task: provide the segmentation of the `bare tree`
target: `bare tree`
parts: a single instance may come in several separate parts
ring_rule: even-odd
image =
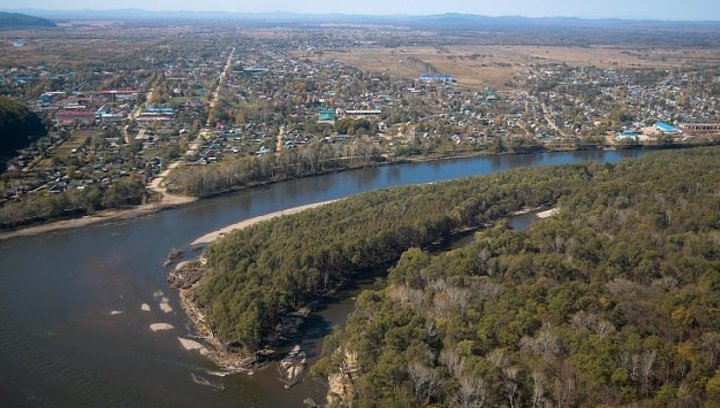
[[[578,388],[575,370],[571,366],[566,363],[564,363],[555,377],[552,392],[558,408],[574,406],[577,405]]]
[[[488,384],[481,378],[463,376],[459,381],[459,385],[460,385],[456,399],[456,402],[459,407],[466,408],[483,408],[486,403],[488,395]]]
[[[416,401],[421,402],[427,405],[435,392],[440,382],[440,379],[437,371],[418,362],[413,362],[408,367],[408,373],[414,388]]]
[[[448,370],[455,378],[460,378],[461,374],[462,376],[463,361],[456,351],[451,349],[443,349],[440,354],[440,361]]]
[[[701,336],[700,343],[700,349],[704,352],[707,357],[707,361],[711,367],[715,367],[718,361],[718,357],[720,357],[720,333],[716,332],[706,332]]]
[[[533,391],[532,406],[536,408],[542,407],[545,405],[547,388],[547,381],[546,376],[544,372],[540,370],[533,370],[532,374],[533,384]]]
[[[517,378],[520,372],[520,367],[507,367],[502,370],[504,375],[506,379],[505,384],[505,394],[509,404],[511,408],[519,407],[519,387],[517,382]]]

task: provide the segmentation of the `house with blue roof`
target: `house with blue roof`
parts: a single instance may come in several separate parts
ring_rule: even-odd
[[[616,138],[620,140],[633,139],[637,139],[635,138],[639,137],[639,133],[635,131],[629,130],[622,130],[624,131],[616,133]]]
[[[657,122],[654,126],[658,131],[664,134],[678,134],[682,133],[682,131],[676,127],[670,124],[663,122]]]
[[[427,83],[448,83],[453,81],[453,77],[449,74],[429,73],[425,73],[420,76],[420,80]]]

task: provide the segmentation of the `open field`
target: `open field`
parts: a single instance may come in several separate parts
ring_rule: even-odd
[[[149,60],[167,50],[168,44],[178,36],[188,31],[187,27],[126,27],[111,23],[98,23],[78,26],[66,25],[57,29],[31,30],[12,30],[0,32],[0,65],[17,66],[40,64],[66,64],[69,70],[74,70],[79,66],[86,65],[105,66],[109,63],[116,64],[120,67],[135,66],[139,62],[127,59],[139,58]],[[22,38],[26,44],[21,47],[11,46],[11,39]]]
[[[591,65],[607,68],[615,67],[624,68],[671,68],[696,64],[720,63],[720,51],[701,48],[685,49],[628,48],[595,46],[591,47],[522,46],[484,46],[411,47],[351,49],[325,53],[323,58],[333,58],[365,70],[387,73],[396,78],[413,78],[425,72],[434,71],[451,74],[457,79],[459,84],[469,87],[507,89],[506,83],[525,66],[532,64],[563,63],[576,66]]]
[[[72,150],[78,148],[84,144],[88,137],[92,138],[97,136],[101,133],[96,130],[77,130],[72,132],[72,136],[66,141],[59,146],[56,151],[56,155],[60,158],[66,160],[70,157]]]

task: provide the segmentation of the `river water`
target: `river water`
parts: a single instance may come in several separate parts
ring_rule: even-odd
[[[274,369],[265,370],[252,377],[240,375],[219,378],[206,373],[214,368],[204,358],[181,348],[177,338],[190,336],[176,293],[166,283],[167,270],[160,265],[171,247],[185,248],[196,238],[210,231],[249,218],[310,203],[329,200],[386,187],[446,180],[507,170],[512,168],[575,163],[588,160],[615,162],[623,158],[638,158],[644,151],[633,150],[614,152],[578,152],[486,157],[438,162],[414,163],[352,171],[285,182],[197,202],[191,205],[140,218],[0,242],[0,405],[4,407],[46,406],[51,407],[114,406],[163,407],[300,407],[305,397],[322,400],[323,385],[307,379],[290,391],[283,390]],[[303,346],[312,360],[321,350],[322,338],[334,325],[343,324],[354,303],[354,297],[369,282],[342,290],[308,320]],[[223,392],[192,381],[191,372],[224,386]],[[154,333],[148,326],[153,323],[170,323],[175,329]],[[168,314],[158,308],[162,297],[167,297],[174,310]],[[151,306],[150,312],[139,309],[144,302]],[[189,251],[185,257],[198,255]]]

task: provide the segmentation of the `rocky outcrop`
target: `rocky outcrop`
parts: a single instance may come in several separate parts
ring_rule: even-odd
[[[355,378],[357,378],[359,369],[357,357],[357,353],[346,350],[343,354],[343,360],[341,365],[337,372],[330,374],[328,378],[328,388],[327,401],[328,407],[351,407],[356,396],[357,390],[355,383]]]
[[[257,356],[253,353],[229,352],[227,348],[213,333],[205,315],[194,301],[194,295],[205,272],[202,259],[192,261],[180,262],[168,277],[168,281],[173,287],[178,288],[182,307],[196,333],[206,346],[200,352],[225,372],[232,373],[241,373],[253,375],[258,363]]]

